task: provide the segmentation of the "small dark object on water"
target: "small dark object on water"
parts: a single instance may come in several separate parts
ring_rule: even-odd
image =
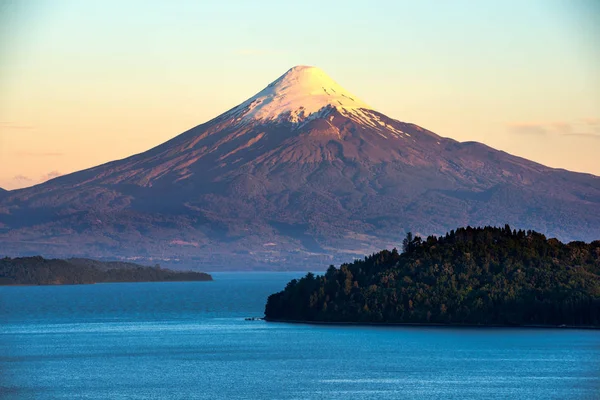
[[[264,319],[265,318],[259,317],[248,317],[244,319],[247,321],[260,321]]]

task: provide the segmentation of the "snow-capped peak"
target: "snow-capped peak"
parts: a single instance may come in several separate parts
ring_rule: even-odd
[[[290,122],[300,122],[305,120],[315,113],[324,108],[350,112],[360,109],[372,109],[368,105],[344,89],[319,68],[308,66],[297,66],[292,68],[257,94],[240,105],[236,109],[244,113],[242,118],[247,121],[252,120],[270,121],[283,119]]]

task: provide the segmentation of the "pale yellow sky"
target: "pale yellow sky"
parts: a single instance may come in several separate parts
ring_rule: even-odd
[[[417,124],[449,138],[480,141],[491,146],[554,167],[600,175],[600,35],[598,9],[591,7],[591,18],[580,11],[570,13],[569,3],[560,1],[486,2],[487,6],[458,1],[452,8],[434,7],[440,14],[431,14],[432,5],[380,1],[366,9],[345,1],[346,7],[322,6],[320,15],[308,14],[313,22],[310,32],[302,22],[303,11],[294,10],[297,19],[286,20],[275,2],[266,1],[255,8],[244,8],[247,3],[231,1],[202,3],[176,2],[177,8],[166,2],[146,3],[131,1],[126,7],[117,2],[24,1],[17,6],[4,6],[0,20],[0,131],[0,187],[11,189],[32,185],[53,176],[68,173],[144,151],[214,117],[250,97],[295,64],[306,64],[320,67],[348,90],[389,117]],[[395,8],[410,17],[400,25],[392,16]],[[227,13],[235,5],[239,13]]]

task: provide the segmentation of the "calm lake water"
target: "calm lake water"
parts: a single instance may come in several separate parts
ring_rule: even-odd
[[[0,287],[0,397],[8,399],[55,399],[65,398],[110,399],[160,398],[173,399],[345,399],[349,398],[406,399],[487,399],[491,398],[560,399],[600,399],[600,331],[533,329],[506,329],[326,326],[245,321],[245,317],[262,316],[267,295],[282,289],[291,278],[300,277],[301,273],[214,273],[215,282],[110,284],[44,287]]]

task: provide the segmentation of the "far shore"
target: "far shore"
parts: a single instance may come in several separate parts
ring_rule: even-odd
[[[277,320],[264,318],[260,318],[267,322],[314,325],[360,326],[385,327],[385,326],[396,327],[422,327],[445,328],[520,328],[543,329],[561,329],[600,330],[600,326],[587,326],[565,325],[518,325],[496,324],[454,324],[432,323],[408,323],[364,322],[340,322],[318,321],[286,320]]]
[[[8,287],[31,286],[69,286],[92,285],[111,284],[134,283],[165,283],[188,282],[211,282],[215,279],[206,279],[204,280],[176,280],[154,281],[125,281],[103,282],[75,283],[55,283],[33,284],[0,284],[0,287]]]

